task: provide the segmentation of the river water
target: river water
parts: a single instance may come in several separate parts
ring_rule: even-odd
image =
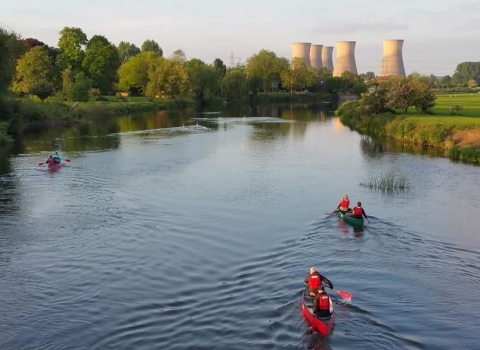
[[[330,117],[327,105],[304,107],[224,108],[219,114],[194,112],[161,113],[120,118],[114,121],[26,134],[13,150],[0,152],[0,349],[445,349],[479,349],[480,340],[480,215],[480,167],[460,164],[428,154],[403,153],[386,144],[379,144],[344,127],[337,118]],[[336,310],[336,326],[328,339],[310,333],[300,314],[299,304],[305,275],[313,265],[333,282],[335,288],[354,294],[349,303],[332,292]],[[413,186],[407,191],[387,194],[359,186],[365,177],[391,170],[406,175]],[[372,222],[357,230],[329,214],[345,192],[352,201],[361,201]],[[36,165],[56,149],[72,161],[53,174]]]

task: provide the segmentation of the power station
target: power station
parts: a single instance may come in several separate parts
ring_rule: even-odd
[[[405,77],[406,75],[403,60],[403,46],[404,40],[383,40],[383,55],[382,62],[380,70],[379,77],[398,76]]]
[[[333,66],[333,50],[334,48],[330,46],[323,46],[321,55],[323,68],[324,67],[326,68],[331,72],[333,72],[334,67]]]
[[[298,57],[304,59],[305,62],[307,66],[307,68],[311,68],[310,55],[310,51],[311,43],[292,43],[292,58]]]
[[[317,69],[321,69],[323,67],[322,60],[322,49],[323,45],[311,45],[310,50],[310,62],[312,67]]]
[[[355,56],[355,51],[356,41],[336,41],[336,57],[335,66],[333,72],[333,77],[340,77],[344,72],[348,71],[354,74],[358,74],[356,65]]]
[[[332,72],[334,77],[340,77],[344,72],[348,71],[354,74],[358,74],[355,57],[356,41],[336,41],[336,56],[335,65],[333,65],[333,46],[313,45],[309,43],[302,42],[292,43],[292,58],[299,57],[305,61],[308,68],[313,67],[317,69],[326,68]],[[383,57],[378,77],[400,76],[405,77],[406,75],[403,58],[403,48],[404,40],[398,39],[383,40]]]

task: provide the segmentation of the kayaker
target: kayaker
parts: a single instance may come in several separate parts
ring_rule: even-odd
[[[356,207],[353,208],[352,215],[350,215],[354,218],[358,219],[362,219],[364,215],[364,217],[368,220],[368,218],[362,206],[361,202],[358,202]]]
[[[320,287],[316,296],[315,295],[313,311],[317,316],[323,317],[330,316],[331,312],[330,311],[330,299],[328,295],[324,290],[323,287]]]
[[[46,163],[49,165],[54,165],[55,163],[55,162],[52,155],[49,155],[51,156],[47,159]]]
[[[310,269],[310,273],[306,276],[305,281],[308,285],[309,293],[309,295],[313,297],[314,296],[318,293],[319,288],[322,286],[322,282],[325,282],[329,287],[329,288],[333,289],[333,285],[328,279],[317,272],[315,267],[311,267]]]
[[[350,202],[347,194],[345,194],[338,204],[336,210],[338,210],[343,213],[345,213],[351,210],[349,207]]]
[[[53,157],[55,164],[57,164],[61,163],[61,158],[58,154],[58,152],[55,152],[55,155]]]

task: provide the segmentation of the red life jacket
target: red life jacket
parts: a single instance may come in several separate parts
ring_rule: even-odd
[[[350,201],[349,200],[344,198],[345,199],[342,199],[340,207],[344,208],[348,208],[350,203]]]
[[[357,206],[353,209],[353,214],[355,215],[362,216],[363,212],[362,208]]]
[[[321,310],[329,310],[330,308],[330,302],[329,297],[327,294],[323,293],[317,296],[318,300],[318,309]]]
[[[50,157],[47,161],[48,164],[54,164],[54,160],[51,158]]]
[[[314,274],[310,274],[308,280],[308,286],[310,290],[317,290],[319,287],[321,283],[320,276],[316,273],[312,273]]]

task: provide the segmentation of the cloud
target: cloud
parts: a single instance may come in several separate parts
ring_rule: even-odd
[[[368,22],[359,23],[327,22],[320,24],[313,29],[314,34],[329,32],[329,33],[342,34],[358,33],[362,32],[365,33],[392,32],[390,31],[405,30],[409,27],[406,23],[397,23],[393,22],[383,21],[381,22],[374,22],[366,23]]]

